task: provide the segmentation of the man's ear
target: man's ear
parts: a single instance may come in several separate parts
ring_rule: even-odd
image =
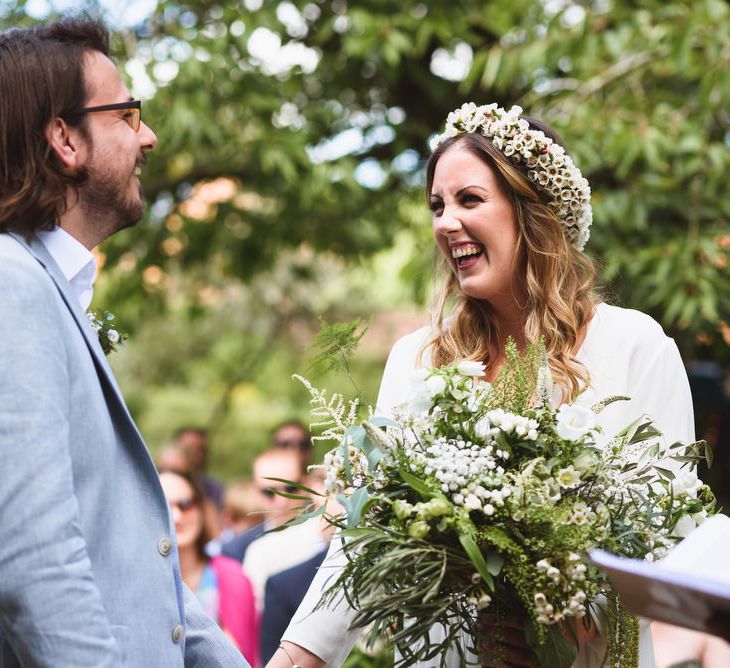
[[[66,172],[75,173],[85,162],[86,154],[86,146],[80,130],[69,126],[61,117],[55,117],[48,125],[45,132],[46,138],[54,154]]]

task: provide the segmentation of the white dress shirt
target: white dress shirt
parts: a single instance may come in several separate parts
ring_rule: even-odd
[[[37,231],[37,236],[49,252],[74,291],[84,311],[88,309],[93,297],[93,285],[96,273],[96,263],[93,255],[87,248],[71,235],[60,227],[56,227],[53,231]]]

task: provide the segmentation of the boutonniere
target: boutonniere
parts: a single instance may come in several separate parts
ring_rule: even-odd
[[[90,311],[87,314],[91,325],[98,334],[100,344],[105,355],[124,347],[124,343],[129,337],[127,333],[122,333],[112,325],[115,318],[115,315],[105,310],[100,317],[96,312]]]

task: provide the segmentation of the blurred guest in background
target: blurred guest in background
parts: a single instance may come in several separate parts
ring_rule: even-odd
[[[226,488],[224,495],[223,515],[224,519],[224,531],[231,537],[242,534],[261,523],[264,519],[262,514],[265,509],[265,500],[253,481],[247,480],[240,480],[233,483]]]
[[[274,448],[278,448],[289,449],[298,453],[302,461],[302,465],[305,469],[311,462],[313,447],[309,431],[303,424],[295,420],[289,420],[276,427],[273,436],[273,444]]]
[[[198,481],[200,480],[200,475],[188,451],[177,444],[173,443],[165,446],[161,449],[155,458],[155,464],[158,471],[164,470],[173,471]],[[220,534],[222,527],[221,515],[216,505],[205,495],[201,502],[205,518],[205,524],[208,535],[214,539]],[[212,552],[218,554],[219,550]]]
[[[322,563],[327,553],[327,548],[325,547],[310,559],[293,567],[270,576],[267,581],[265,588],[264,608],[261,623],[261,652],[262,660],[265,665],[277,650],[282,637],[294,614],[301,603],[318,569]]]
[[[295,451],[287,449],[274,449],[265,452],[256,458],[253,465],[253,484],[260,501],[263,512],[259,516],[262,521],[250,529],[222,544],[221,554],[243,562],[249,546],[263,535],[265,531],[278,527],[294,516],[299,502],[276,494],[276,490],[297,492],[295,487],[287,488],[285,484],[268,479],[277,478],[299,482],[303,474],[302,462]]]
[[[187,451],[174,444],[169,444],[162,447],[155,457],[155,463],[158,470],[165,469],[181,472],[194,477],[195,475],[195,468]]]
[[[221,482],[207,473],[207,469],[209,450],[209,438],[207,430],[197,427],[185,426],[178,429],[174,435],[174,443],[186,451],[189,455],[193,465],[203,481],[207,498],[213,502],[217,508],[222,509],[224,488]]]
[[[236,561],[221,556],[209,558],[204,549],[209,539],[203,510],[205,503],[204,490],[194,477],[179,471],[162,469],[159,473],[161,485],[170,506],[175,526],[182,578],[198,599],[209,616],[216,621],[235,643],[253,667],[258,665],[258,640],[257,617],[251,584]]]
[[[276,532],[264,534],[250,543],[243,559],[244,570],[251,579],[259,610],[263,609],[264,589],[268,577],[309,559],[325,547],[328,542],[323,539],[320,529],[320,517]],[[302,463],[298,452],[287,448],[275,448],[260,455],[254,463],[254,480],[262,493],[268,500],[269,505],[264,522],[265,531],[279,527],[296,516],[303,503],[302,498],[291,498],[302,494],[294,484],[287,484],[284,480],[296,483],[304,482]]]
[[[206,547],[207,553],[212,556],[221,554],[223,545],[246,534],[252,529],[256,528],[263,523],[263,512],[265,508],[265,502],[263,496],[252,481],[240,480],[228,485],[224,493],[224,503],[222,519],[223,527],[218,537],[210,541]],[[229,558],[237,558],[228,554]]]

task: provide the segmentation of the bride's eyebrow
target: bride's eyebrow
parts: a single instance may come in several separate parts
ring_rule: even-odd
[[[466,191],[470,189],[475,189],[480,190],[489,195],[491,194],[489,190],[483,187],[478,185],[472,184],[473,185],[468,185],[461,188],[456,192],[456,197],[460,196]]]

